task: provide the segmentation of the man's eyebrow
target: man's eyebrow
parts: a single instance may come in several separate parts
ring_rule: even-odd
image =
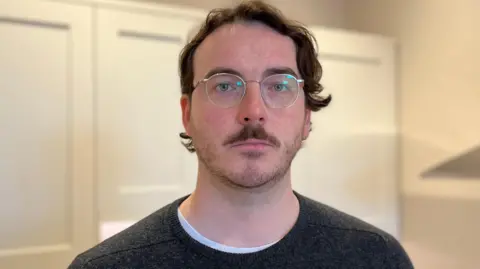
[[[288,74],[293,76],[299,79],[299,75],[291,68],[287,67],[271,67],[273,68],[269,68],[263,72],[263,77],[266,77],[270,75],[277,74]],[[212,76],[220,73],[224,73],[233,74],[243,78],[242,74],[238,71],[232,68],[224,67],[216,67],[211,70],[206,74],[204,78],[208,78]]]
[[[242,77],[242,74],[238,71],[231,68],[223,67],[216,67],[208,72],[205,76],[205,78],[209,78],[214,75],[221,73],[227,73],[236,75]]]
[[[299,75],[292,69],[288,67],[272,67],[274,68],[270,68],[264,71],[263,74],[264,77],[275,74],[288,74],[293,76],[297,78],[299,78]]]

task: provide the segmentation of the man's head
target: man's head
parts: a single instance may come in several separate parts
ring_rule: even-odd
[[[180,136],[188,141],[184,144],[191,153],[196,151],[200,162],[210,173],[237,187],[254,188],[282,178],[289,169],[291,162],[310,132],[310,111],[317,111],[329,104],[331,96],[324,98],[319,95],[323,89],[320,83],[322,70],[316,54],[314,38],[306,28],[283,17],[278,10],[260,1],[251,1],[243,3],[232,9],[218,9],[211,12],[198,32],[182,51],[180,58],[180,70],[182,93],[181,105],[183,122],[186,132]]]

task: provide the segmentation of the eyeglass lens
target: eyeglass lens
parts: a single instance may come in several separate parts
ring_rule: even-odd
[[[231,74],[219,74],[211,77],[206,83],[206,90],[208,95],[212,102],[219,106],[228,107],[238,104],[244,96],[246,89],[245,81],[241,79],[241,78]],[[296,99],[298,91],[298,85],[297,80],[293,76],[286,74],[275,74],[264,79],[261,83],[261,93],[264,100],[269,107],[285,107],[291,105]]]

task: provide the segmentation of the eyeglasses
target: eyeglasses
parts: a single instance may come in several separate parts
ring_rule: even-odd
[[[239,104],[242,100],[246,93],[246,81],[240,77],[236,75],[228,73],[219,73],[202,80],[197,83],[194,88],[196,88],[200,83],[204,84],[206,94],[211,102],[216,105],[225,108],[229,108]],[[300,91],[301,85],[305,81],[288,74],[275,74],[267,77],[260,81],[247,81],[250,82],[255,82],[260,83],[261,95],[266,105],[272,108],[285,108],[293,105],[298,97]]]

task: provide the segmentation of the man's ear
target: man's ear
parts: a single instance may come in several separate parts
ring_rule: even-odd
[[[181,108],[182,112],[182,122],[185,130],[185,134],[190,135],[189,128],[190,119],[191,111],[191,102],[190,97],[184,94],[181,98],[180,101]]]
[[[305,117],[303,129],[303,140],[306,140],[308,137],[311,130],[311,110],[307,108],[305,110]]]

